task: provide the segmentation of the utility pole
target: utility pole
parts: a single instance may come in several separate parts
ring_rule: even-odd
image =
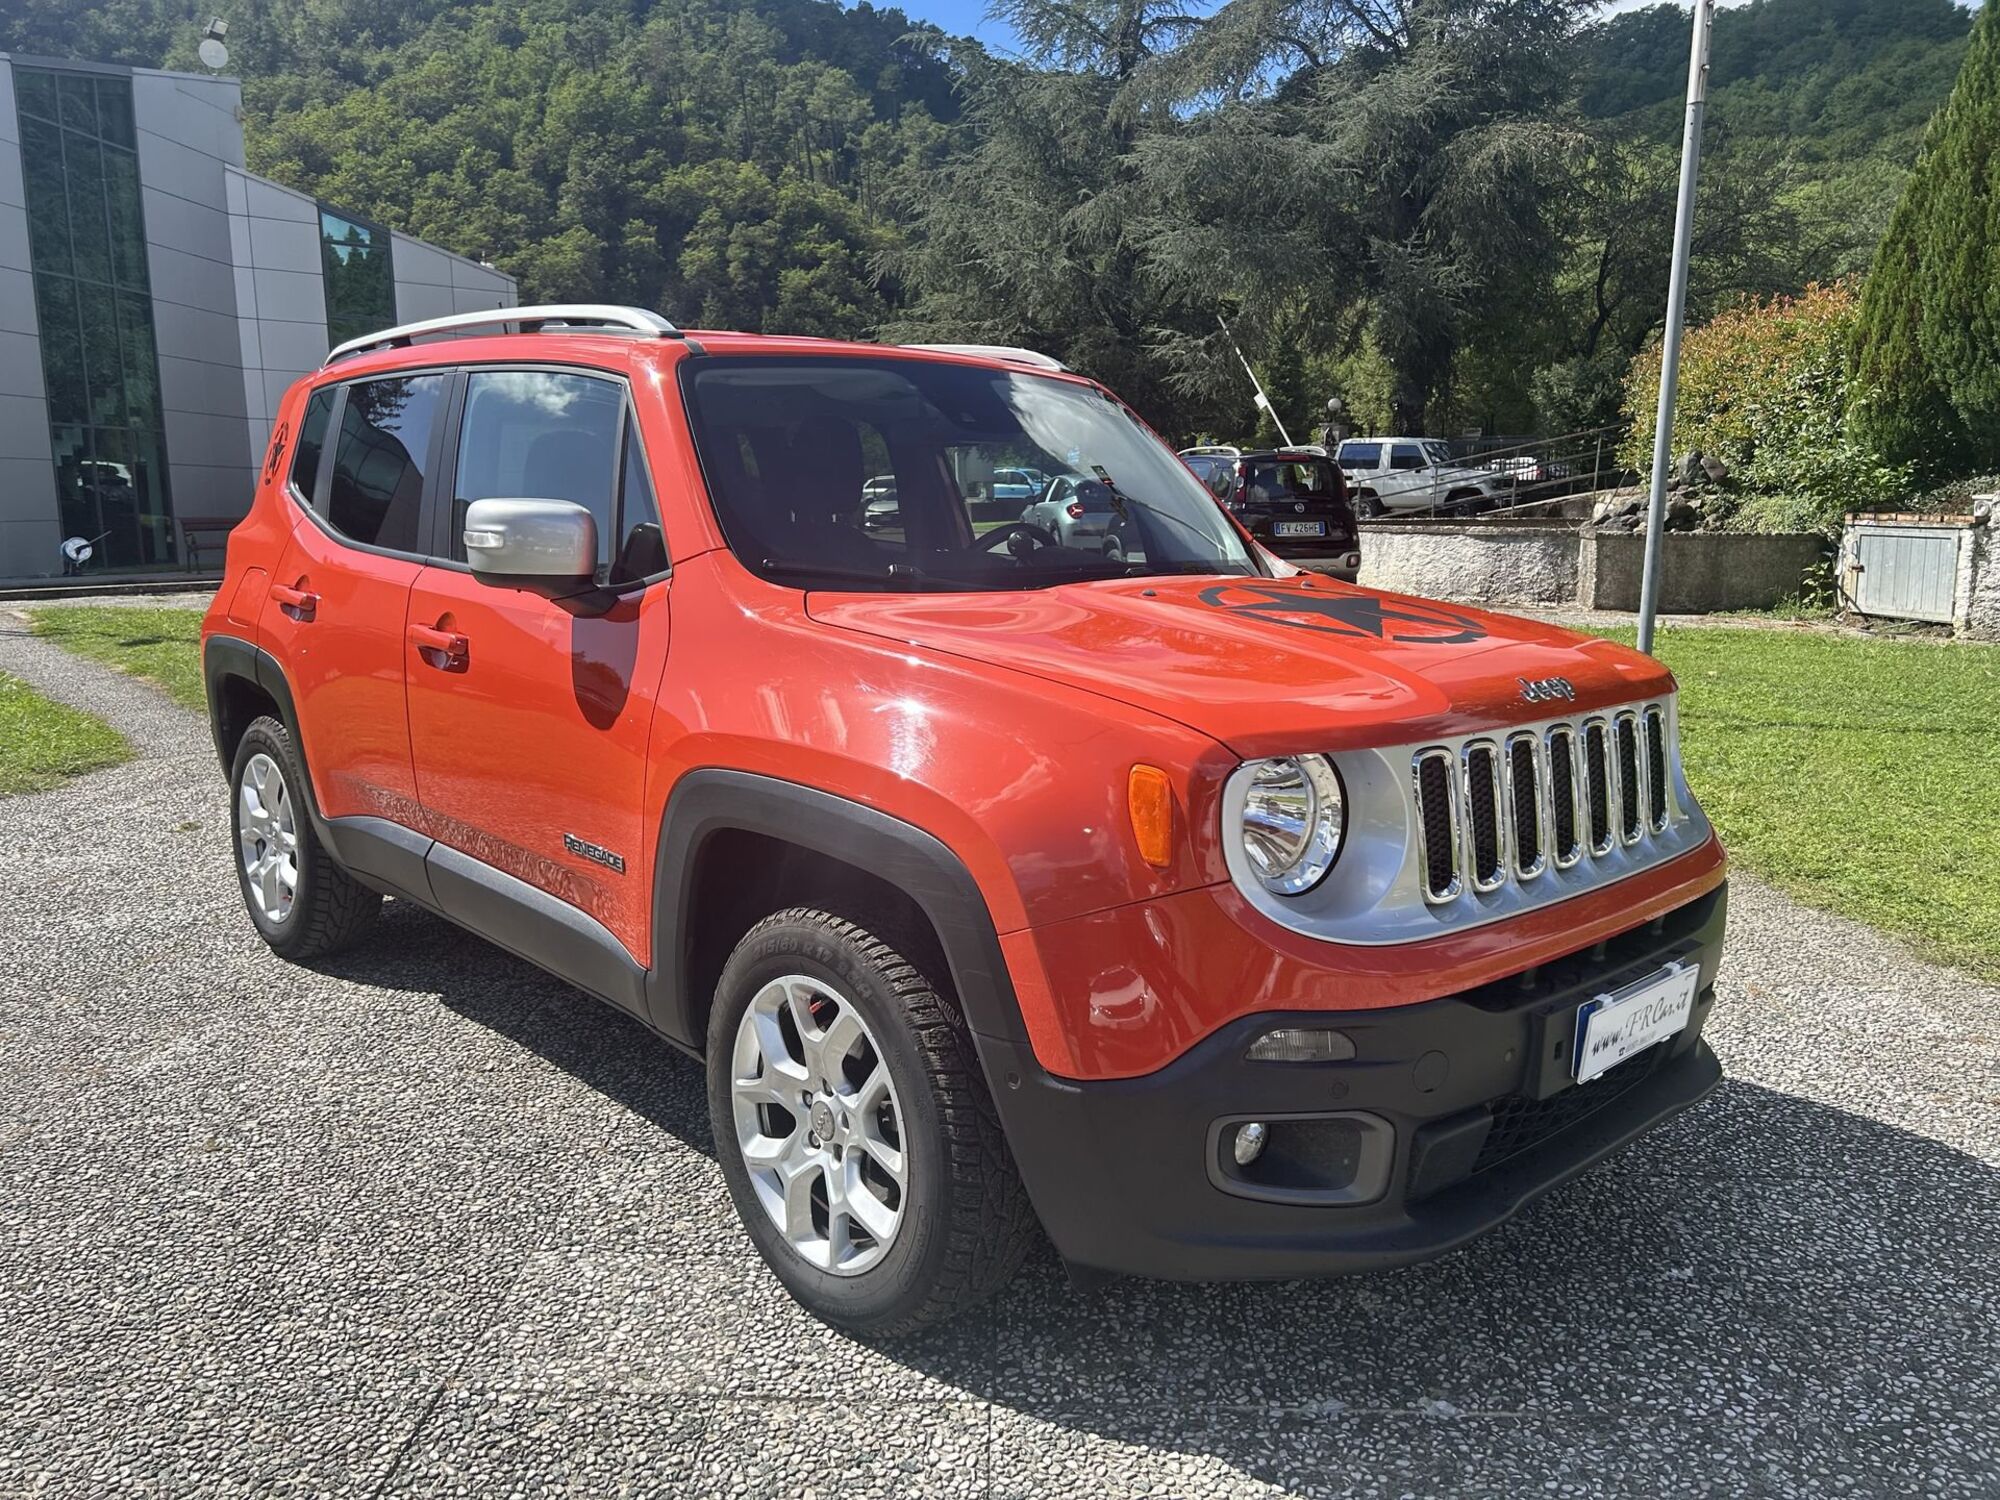
[[[1254,402],[1257,407],[1269,414],[1286,448],[1292,447],[1290,438],[1256,375],[1224,319],[1218,314],[1217,319],[1251,382],[1254,390]]]
[[[1708,84],[1709,52],[1714,0],[1693,0],[1693,30],[1678,204],[1662,358],[1638,629],[1638,649],[1652,652],[1660,581],[1665,504],[1675,410],[1703,122]]]

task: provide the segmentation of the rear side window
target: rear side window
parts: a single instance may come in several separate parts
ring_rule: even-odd
[[[1352,443],[1342,444],[1339,453],[1339,461],[1342,465],[1363,470],[1373,470],[1379,466],[1381,457],[1381,445],[1377,443]]]
[[[290,474],[291,484],[310,506],[316,502],[315,489],[336,390],[329,387],[314,392],[309,401],[300,429]]]
[[[347,387],[325,512],[328,523],[344,537],[362,544],[409,552],[421,551],[419,524],[425,467],[446,386],[445,375],[425,374],[360,382]]]
[[[574,373],[520,370],[473,371],[468,378],[455,475],[450,541],[451,557],[464,561],[464,512],[473,501],[495,497],[571,501],[589,510],[596,522],[600,578],[615,557],[619,436],[624,416],[624,388],[619,382]]]

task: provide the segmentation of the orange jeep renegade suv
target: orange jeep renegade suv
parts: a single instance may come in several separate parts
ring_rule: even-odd
[[[1072,1268],[1179,1278],[1287,1277],[1393,1266],[1454,1248],[1706,1094],[1720,1071],[1702,1037],[1724,928],[1724,858],[1680,771],[1673,679],[1651,658],[1549,627],[1301,576],[1261,551],[1175,456],[1109,391],[1028,350],[887,347],[679,330],[650,312],[595,306],[509,310],[394,329],[342,346],[287,395],[203,639],[214,738],[231,781],[235,861],[251,921],[276,953],[308,961],[365,934],[386,894],[433,910],[628,1013],[705,1063],[717,1151],[743,1225],[778,1278],[814,1313],[858,1331],[913,1329],[1001,1286],[1040,1227]],[[1108,491],[1125,544],[1115,556],[969,505],[1008,471],[1093,480]],[[893,475],[897,514],[865,524],[866,484]]]

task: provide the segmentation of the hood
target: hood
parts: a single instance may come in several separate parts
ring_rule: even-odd
[[[1177,720],[1248,756],[1406,742],[1548,719],[1570,708],[1561,696],[1529,702],[1523,684],[1565,678],[1579,712],[1665,693],[1673,681],[1661,664],[1626,648],[1527,620],[1367,590],[1328,579],[1210,578],[1126,579],[1001,594],[861,596],[816,592],[808,597],[809,614],[826,624],[992,664],[1086,690]]]

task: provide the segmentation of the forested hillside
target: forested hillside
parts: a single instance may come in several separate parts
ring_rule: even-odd
[[[832,334],[886,333],[1033,342],[1117,383],[1175,432],[1242,432],[1242,375],[1217,334],[1216,314],[1229,316],[1295,432],[1309,427],[1332,389],[1372,425],[1555,431],[1615,420],[1630,359],[1656,331],[1664,292],[1688,32],[1687,12],[1666,5],[1600,22],[1595,0],[1493,6],[1485,0],[1222,0],[1192,16],[1179,0],[1000,0],[1022,55],[997,58],[886,9],[799,0],[0,0],[0,48],[190,68],[204,18],[220,12],[245,94],[253,168],[517,273],[527,296],[637,300],[691,323]],[[1865,269],[1964,50],[1968,14],[1949,0],[1755,0],[1720,13],[1692,305],[1694,316]]]
[[[1749,6],[1718,12],[1711,56],[1710,146],[1724,170],[1738,158],[1786,164],[1788,190],[1812,202],[1827,220],[1852,231],[1834,270],[1863,270],[1886,225],[1930,119],[1949,93],[1964,56],[1970,13],[1950,0],[1758,0]],[[1626,126],[1663,144],[1678,145],[1688,56],[1688,16],[1684,9],[1661,5],[1613,18],[1589,34],[1581,106],[1586,116]]]

